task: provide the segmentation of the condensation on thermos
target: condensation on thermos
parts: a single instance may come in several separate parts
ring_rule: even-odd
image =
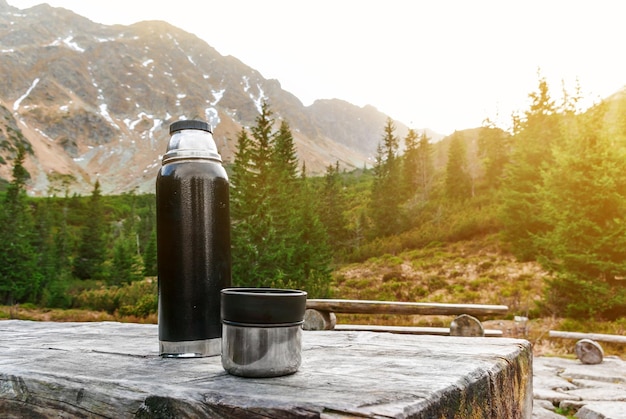
[[[158,288],[158,322],[160,354],[165,357],[193,357],[219,355],[221,345],[220,290],[231,286],[231,257],[229,199],[229,183],[208,124],[197,120],[181,120],[170,125],[170,138],[156,182],[156,189]]]

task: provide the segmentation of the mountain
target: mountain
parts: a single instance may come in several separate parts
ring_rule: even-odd
[[[340,100],[319,100],[307,107],[294,95],[282,89],[279,81],[265,78],[257,71],[231,56],[222,56],[204,40],[162,21],[146,21],[127,26],[98,24],[65,9],[42,4],[22,11],[0,0],[0,170],[0,177],[9,180],[17,143],[22,142],[28,151],[26,166],[31,176],[28,186],[31,195],[68,192],[89,193],[98,177],[104,193],[120,193],[128,191],[151,192],[169,136],[168,127],[175,120],[197,118],[209,121],[214,128],[214,137],[224,161],[233,162],[237,133],[255,123],[262,101],[267,101],[277,120],[287,120],[292,130],[299,158],[312,174],[323,173],[327,166],[336,162],[348,169],[370,165],[383,132],[386,115],[369,105],[362,108]],[[409,128],[396,120],[396,132],[402,139]],[[433,140],[441,139],[440,135],[427,131]]]

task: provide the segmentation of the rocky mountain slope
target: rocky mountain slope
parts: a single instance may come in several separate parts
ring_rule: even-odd
[[[24,10],[17,9],[0,0],[0,148],[0,178],[9,179],[17,143],[21,141],[29,152],[26,165],[31,177],[28,187],[32,195],[69,192],[88,193],[97,177],[105,193],[119,193],[131,190],[151,192],[168,137],[169,124],[180,119],[200,118],[211,122],[220,154],[228,162],[233,159],[237,134],[242,128],[253,125],[263,100],[268,102],[277,120],[287,120],[293,132],[299,157],[311,173],[322,173],[327,166],[336,162],[349,169],[370,163],[383,133],[386,116],[371,106],[361,108],[340,100],[319,100],[307,108],[294,95],[282,89],[279,81],[266,79],[257,71],[231,56],[223,56],[204,41],[193,35],[161,21],[140,22],[129,26],[97,24],[68,10],[43,4]],[[408,128],[396,121],[397,134],[403,138]],[[437,140],[442,136],[426,131],[431,138]]]

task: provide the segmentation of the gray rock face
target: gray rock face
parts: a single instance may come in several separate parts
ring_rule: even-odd
[[[538,419],[563,418],[555,413],[556,407],[576,413],[575,417],[582,419],[626,419],[626,362],[617,357],[605,357],[602,363],[596,364],[585,364],[580,360],[576,360],[561,358],[539,357],[533,360],[533,391],[534,399],[533,418]]]

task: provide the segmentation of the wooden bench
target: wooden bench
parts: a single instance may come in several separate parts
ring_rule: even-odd
[[[508,313],[508,307],[503,305],[456,304],[442,303],[380,301],[368,300],[317,299],[307,299],[305,321],[304,329],[309,330],[326,330],[379,331],[408,334],[424,334],[445,335],[456,334],[456,323],[473,323],[476,327],[470,335],[477,336],[502,336],[502,330],[485,330],[477,319],[471,316],[494,315],[500,315]],[[358,314],[424,315],[457,315],[450,328],[390,326],[360,325],[353,325],[337,324],[335,313]]]

